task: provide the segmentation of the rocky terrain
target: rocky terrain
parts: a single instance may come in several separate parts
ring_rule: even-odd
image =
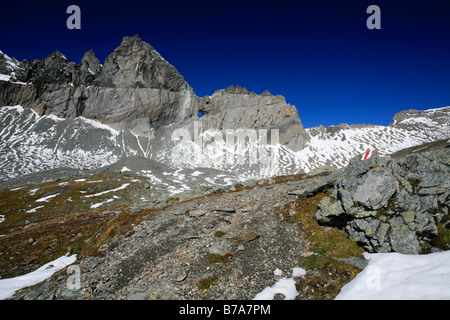
[[[406,254],[418,254],[433,250],[432,245],[437,245],[444,250],[450,249],[449,239],[438,241],[439,230],[444,230],[449,227],[450,182],[449,153],[450,142],[445,140],[438,143],[433,143],[412,150],[421,150],[396,158],[395,155],[391,161],[376,155],[362,162],[357,158],[352,160],[350,164],[343,172],[343,176],[336,181],[330,196],[323,199],[318,205],[319,209],[316,215],[318,221],[326,225],[330,225],[346,229],[351,239],[363,246],[369,252],[389,252],[394,251]]]
[[[422,111],[408,110],[397,113],[389,126],[342,124],[338,126],[304,128],[296,107],[286,103],[285,98],[267,91],[257,94],[237,85],[216,91],[211,96],[199,97],[175,68],[147,43],[136,36],[124,38],[102,65],[90,49],[79,64],[71,62],[58,50],[42,60],[20,61],[0,53],[0,278],[9,278],[28,273],[68,253],[77,256],[81,287],[70,289],[70,275],[65,269],[35,286],[20,290],[13,299],[252,299],[265,289],[287,278],[292,285],[295,299],[334,299],[345,283],[354,278],[366,264],[362,252],[393,252],[419,254],[449,249],[450,107]],[[274,299],[287,297],[279,292]]]
[[[239,183],[228,188],[199,190],[197,194],[184,197],[153,201],[132,201],[136,204],[128,204],[121,190],[110,194],[122,198],[119,202],[99,207],[100,212],[83,213],[76,210],[64,215],[64,201],[55,197],[48,200],[58,214],[51,218],[46,216],[44,221],[39,221],[39,215],[32,215],[36,220],[27,224],[19,223],[2,231],[10,230],[0,240],[2,247],[2,277],[13,271],[12,264],[16,264],[15,272],[21,274],[30,267],[30,261],[37,262],[48,254],[67,250],[80,256],[77,264],[81,270],[81,290],[71,290],[67,288],[68,274],[63,272],[35,287],[22,290],[17,294],[16,299],[251,299],[266,287],[274,284],[281,277],[273,272],[278,269],[283,271],[283,275],[289,277],[294,268],[304,266],[306,259],[314,255],[315,245],[308,236],[306,229],[317,228],[319,232],[334,234],[332,230],[301,223],[294,209],[287,210],[286,205],[296,205],[297,195],[290,195],[291,191],[315,185],[323,185],[329,179],[325,176],[305,177],[300,175],[243,184]],[[318,267],[314,261],[310,262],[309,280],[303,277],[296,278],[302,299],[331,298],[336,294],[343,280],[357,273],[358,268],[340,261],[333,260],[335,264],[326,272]],[[362,251],[351,241],[347,253],[336,252],[337,258],[345,258],[350,254],[364,263],[360,255]],[[348,241],[342,231],[336,231],[343,242]],[[72,194],[73,201],[82,210],[77,198]],[[69,182],[64,188],[75,191]],[[89,219],[89,224],[96,227],[87,227],[85,219]],[[322,292],[318,286],[330,287]],[[13,192],[29,193],[28,189]],[[331,281],[332,276],[343,278]],[[310,201],[313,208],[317,199]],[[310,219],[314,213],[305,213]],[[29,262],[20,264],[21,258]],[[14,256],[20,251],[21,257]]]
[[[2,229],[2,277],[11,272],[13,262],[19,274],[31,267],[29,263],[21,263],[17,253],[24,259],[36,262],[50,252],[69,252],[78,254],[77,266],[81,269],[81,288],[73,291],[67,287],[68,274],[62,271],[43,283],[19,292],[14,299],[252,299],[265,288],[274,285],[282,276],[290,277],[294,268],[305,268],[306,274],[294,278],[297,292],[296,299],[333,299],[343,285],[353,278],[366,264],[361,252],[396,252],[414,254],[449,250],[449,163],[450,142],[444,140],[407,150],[388,158],[373,154],[369,159],[353,158],[348,167],[335,171],[327,171],[317,174],[276,177],[258,181],[238,182],[220,188],[204,187],[179,196],[145,202],[136,195],[152,194],[133,174],[119,171],[103,170],[77,183],[90,183],[91,188],[76,189],[76,178],[58,180],[60,198],[51,198],[56,182],[48,182],[47,191],[35,196],[47,198],[57,215],[40,220],[39,215],[31,214],[37,221],[27,223],[19,220]],[[99,174],[115,174],[117,188],[111,189],[106,198],[117,197],[117,202],[101,202],[97,212],[74,193],[81,192],[87,200],[104,193]],[[34,186],[26,185],[19,189],[3,190],[3,194],[19,193],[24,198]],[[68,195],[80,210],[63,211]],[[136,183],[132,189],[121,188],[125,178]],[[59,228],[65,228],[68,238],[61,237]],[[4,221],[13,221],[13,212]],[[91,227],[85,227],[85,219],[89,219]]]

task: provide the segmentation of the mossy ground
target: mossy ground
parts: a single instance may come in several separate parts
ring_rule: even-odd
[[[334,228],[329,228],[319,225],[315,217],[315,213],[319,203],[325,196],[329,196],[329,193],[321,193],[313,197],[299,199],[286,204],[283,209],[279,213],[284,219],[299,223],[299,225],[305,232],[310,245],[310,255],[304,258],[303,267],[307,272],[304,278],[298,283],[297,288],[298,292],[315,300],[334,299],[344,285],[353,279],[361,270],[344,262],[333,259],[335,258],[362,257],[363,249],[354,242],[350,240],[345,232]]]
[[[212,276],[205,278],[198,281],[197,284],[197,288],[200,290],[206,290],[210,288],[212,286],[217,282],[217,280],[216,276]]]
[[[59,181],[25,185],[19,188],[0,190],[0,213],[5,216],[5,221],[0,224],[0,277],[5,278],[16,276],[34,270],[36,265],[42,265],[67,253],[76,253],[80,259],[84,255],[95,255],[102,254],[101,249],[102,245],[115,245],[110,241],[117,236],[131,234],[134,225],[154,214],[158,209],[145,209],[135,212],[131,212],[133,207],[127,194],[139,188],[139,183],[136,179],[113,173],[100,173],[89,177],[84,181],[76,181],[72,179],[64,179]],[[92,197],[84,197],[121,187],[124,183],[129,183],[128,187],[120,192],[108,193]],[[102,205],[96,208],[90,208],[93,204],[102,202],[111,197],[115,195],[114,201]],[[46,202],[35,202],[37,200],[53,194],[58,194]],[[32,212],[38,206],[44,206]]]

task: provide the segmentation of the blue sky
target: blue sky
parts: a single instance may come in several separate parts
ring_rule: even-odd
[[[366,123],[388,125],[396,112],[409,108],[422,109],[450,106],[450,0],[365,0],[229,1],[88,1],[66,1],[10,1],[3,3],[0,21],[0,50],[20,60],[42,59],[55,50],[61,50],[69,60],[79,63],[86,50],[93,49],[101,63],[119,45],[123,37],[137,34],[152,46],[181,73],[199,96],[210,95],[216,90],[239,84],[259,94],[265,90],[285,96],[287,102],[296,106],[304,126],[337,125],[341,123],[358,124]],[[75,3],[81,8],[81,30],[66,29],[66,7]],[[377,4],[381,10],[381,30],[370,30],[366,28],[367,6]]]

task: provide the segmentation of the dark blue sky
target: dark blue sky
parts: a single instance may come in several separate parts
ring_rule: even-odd
[[[101,63],[120,43],[123,36],[140,35],[141,39],[149,43],[167,60],[178,69],[199,96],[210,95],[216,90],[238,84],[259,94],[265,90],[285,96],[287,102],[296,106],[304,126],[337,125],[343,122],[361,124],[366,123],[388,125],[396,112],[409,108],[422,109],[450,106],[450,0],[375,0],[243,1],[137,1],[133,0],[113,1],[9,1],[2,3],[0,17],[0,50],[20,60],[42,59],[57,49],[62,51],[69,60],[79,63],[86,50],[93,49]],[[81,8],[81,30],[66,29],[66,8],[75,3]],[[381,30],[367,30],[367,7],[373,3],[381,8]]]

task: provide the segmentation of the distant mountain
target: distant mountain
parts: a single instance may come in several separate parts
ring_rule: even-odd
[[[449,137],[450,107],[424,111],[410,110],[397,113],[389,126],[361,125],[343,125],[328,127],[304,128],[295,107],[287,104],[283,96],[275,96],[266,91],[259,95],[239,86],[231,86],[204,98],[197,97],[194,91],[176,69],[153,48],[138,37],[126,37],[101,66],[92,49],[84,55],[79,65],[68,61],[59,50],[42,60],[18,61],[0,52],[0,144],[0,179],[5,180],[40,171],[64,167],[79,169],[91,169],[109,165],[131,156],[145,157],[175,168],[208,168],[231,172],[246,179],[311,171],[322,166],[339,168],[346,165],[351,158],[370,149],[378,149],[380,154],[386,155],[404,148]]]

